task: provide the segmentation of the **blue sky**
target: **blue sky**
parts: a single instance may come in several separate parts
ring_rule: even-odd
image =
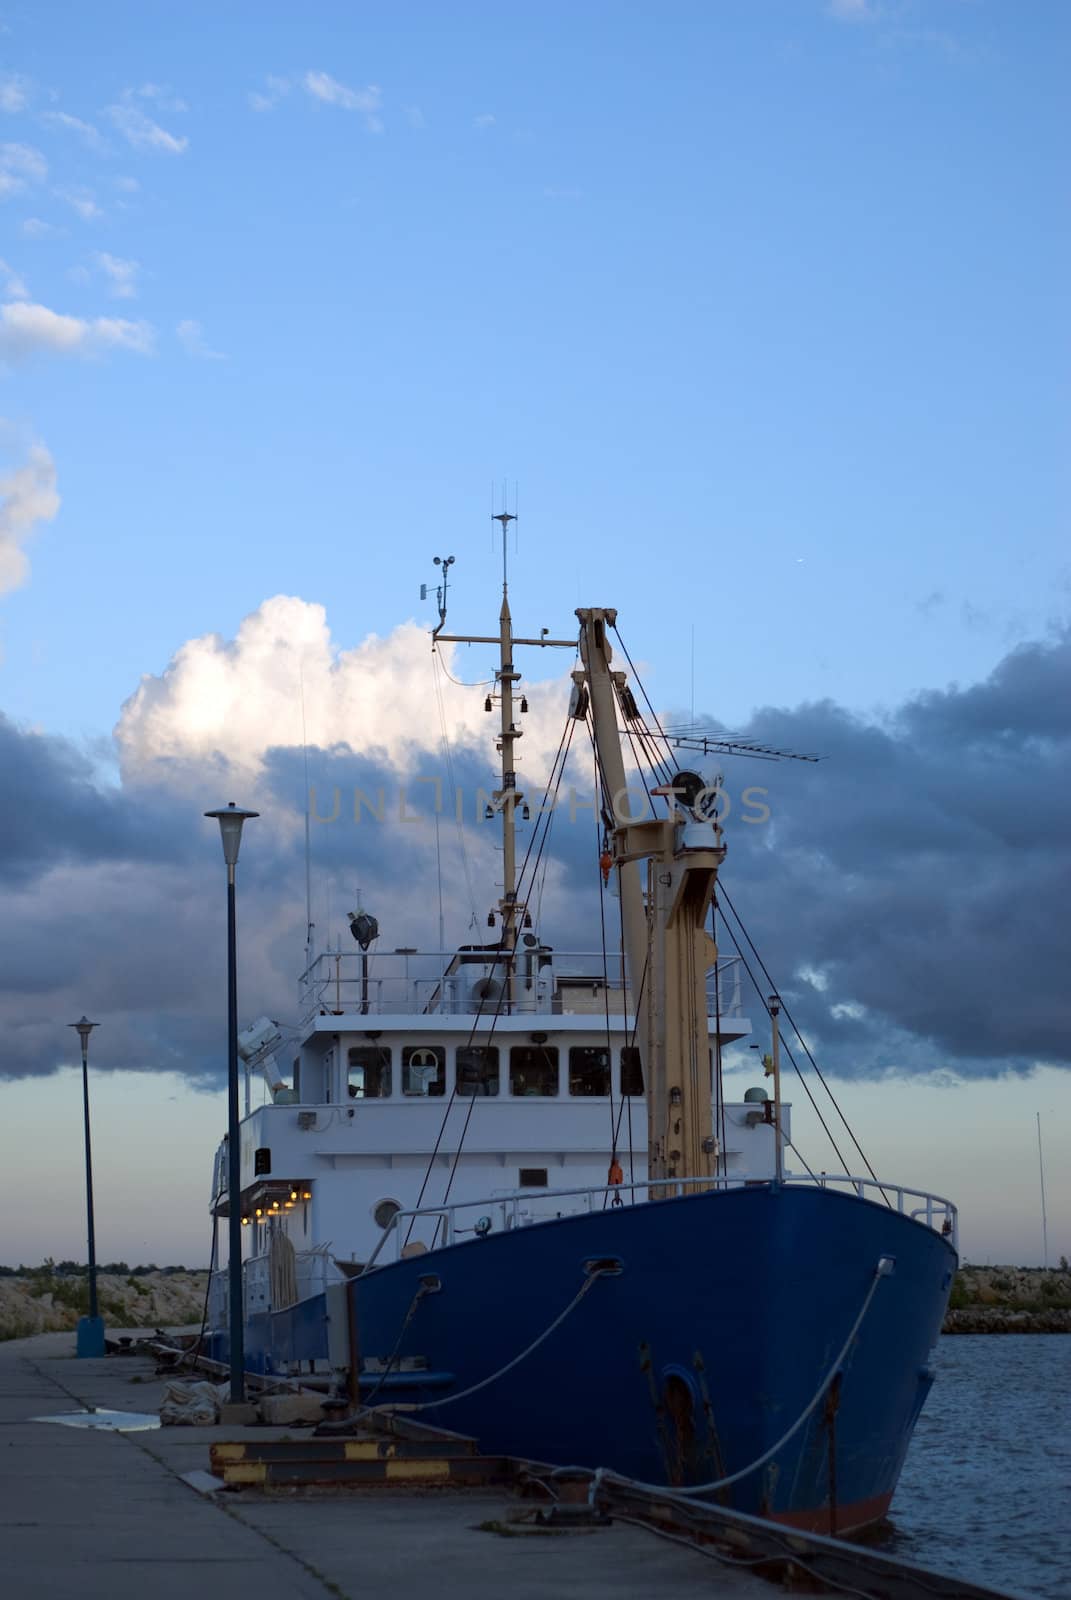
[[[595,4],[60,4],[0,11],[0,481],[0,707],[16,729],[71,740],[117,801],[120,766],[144,776],[171,717],[176,755],[205,763],[212,688],[197,679],[116,750],[111,732],[145,674],[156,685],[189,640],[236,637],[243,621],[279,593],[324,606],[333,651],[429,615],[416,596],[435,553],[458,555],[455,622],[485,626],[498,581],[487,524],[492,479],[520,484],[517,621],[561,631],[578,603],[614,603],[658,705],[679,713],[695,712],[806,738],[805,703],[829,698],[844,716],[892,724],[915,694],[981,685],[1020,645],[1053,646],[1069,623],[1067,432],[1066,8],[1052,0],[770,0]],[[905,1017],[888,998],[886,1065],[902,1047]],[[248,708],[270,651],[246,660]],[[316,740],[361,740],[340,716]],[[982,1037],[962,1045],[965,1072],[986,1054]],[[1022,1203],[1022,1255],[1034,1225]]]
[[[1063,7],[932,2],[838,9],[798,0],[788,4],[513,6],[279,5],[8,8],[5,58],[33,84],[27,110],[4,118],[5,136],[42,152],[49,174],[6,201],[4,256],[39,304],[78,318],[118,316],[151,325],[154,354],[115,349],[88,360],[29,355],[4,376],[4,414],[53,454],[63,509],[33,552],[34,583],[5,604],[6,696],[12,713],[77,734],[107,729],[121,699],[190,635],[228,633],[267,594],[337,599],[332,623],[344,643],[415,611],[416,580],[441,544],[480,562],[491,478],[520,481],[527,595],[548,622],[609,583],[623,615],[680,607],[681,621],[654,641],[662,697],[685,699],[691,625],[707,647],[700,699],[736,719],[760,702],[831,693],[865,706],[989,669],[1011,639],[1038,631],[1068,603],[1059,438],[1066,422],[1068,248],[1058,106],[1068,27]],[[136,299],[116,299],[97,255],[138,262]],[[318,73],[375,107],[371,113],[318,99],[302,83]],[[121,114],[131,108],[184,148],[130,143]],[[174,330],[192,321],[219,361],[188,356]],[[271,75],[291,86],[270,111],[250,107]],[[107,149],[50,120],[57,111],[96,128]],[[90,201],[102,214],[83,221],[61,193]],[[58,232],[35,239],[20,231],[34,217]]]

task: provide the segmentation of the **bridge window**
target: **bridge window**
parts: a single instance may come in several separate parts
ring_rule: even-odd
[[[473,1046],[463,1046],[456,1049],[456,1086],[458,1095],[497,1096],[499,1092],[499,1053],[497,1047]]]
[[[569,1093],[573,1096],[596,1097],[610,1095],[610,1054],[605,1047],[584,1047],[569,1048]]]
[[[621,1048],[621,1092],[623,1096],[642,1096],[644,1092],[643,1072],[639,1048],[634,1046],[626,1046]]]
[[[392,1054],[390,1048],[374,1045],[364,1045],[348,1049],[348,1093],[350,1098],[384,1098],[390,1096],[392,1084]]]
[[[551,1097],[559,1094],[558,1049],[544,1045],[514,1046],[510,1052],[510,1091],[513,1096],[534,1097]]]
[[[403,1046],[402,1059],[402,1082],[404,1095],[441,1097],[444,1093],[445,1079],[445,1051],[442,1046]]]

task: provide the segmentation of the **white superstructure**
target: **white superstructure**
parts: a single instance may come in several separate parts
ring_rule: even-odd
[[[491,1225],[520,1225],[587,1207],[591,1196],[562,1197],[552,1191],[604,1188],[616,1159],[623,1193],[647,1179],[647,1117],[631,996],[601,976],[602,956],[553,951],[528,934],[509,1001],[496,974],[501,947],[470,947],[452,953],[372,950],[365,965],[359,952],[329,952],[316,959],[301,981],[305,1020],[288,1058],[279,1044],[261,1092],[267,1102],[249,1110],[241,1122],[241,1175],[248,1311],[279,1304],[271,1289],[272,1240],[282,1235],[294,1249],[294,1298],[303,1299],[370,1258],[398,1210],[499,1199],[512,1202]],[[715,1108],[716,1171],[731,1178],[770,1178],[776,1167],[770,1101],[754,1100]],[[739,962],[731,957],[708,976],[710,1050],[745,1038],[752,1026],[742,1012]],[[211,1206],[223,1239],[227,1212],[227,1140],[216,1153]],[[408,1244],[432,1245],[438,1219],[421,1218]],[[256,1024],[249,1035],[273,1044],[270,1027]]]

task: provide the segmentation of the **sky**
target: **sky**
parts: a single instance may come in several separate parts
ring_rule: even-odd
[[[304,932],[303,737],[321,814],[345,796],[338,823],[313,822],[313,911],[320,939],[336,936],[356,895],[376,904],[392,945],[436,939],[432,794],[447,731],[467,820],[443,833],[448,937],[461,939],[495,896],[495,846],[471,801],[494,759],[477,687],[492,669],[486,650],[428,651],[435,555],[453,554],[450,626],[489,632],[501,589],[488,514],[506,492],[520,514],[510,559],[517,626],[567,637],[577,604],[611,604],[652,701],[669,720],[745,731],[823,763],[725,763],[729,892],[881,1168],[959,1200],[970,1258],[1041,1260],[1035,1114],[1044,1128],[1051,1254],[1071,1253],[1071,1152],[1066,809],[1071,763],[1071,558],[1067,555],[1068,236],[1062,105],[1071,23],[1057,0],[784,0],[597,4],[112,4],[103,7],[0,5],[0,1078],[4,1168],[38,1197],[39,1210],[2,1230],[0,1260],[81,1254],[78,1110],[68,1020],[91,1013],[104,1139],[116,1153],[97,1223],[105,1255],[199,1258],[208,1167],[222,1121],[219,860],[200,812],[231,797],[263,813],[242,852],[244,1010],[293,1010]],[[542,906],[549,937],[592,917],[590,831],[556,824]],[[561,729],[569,659],[533,658],[522,766],[531,787],[546,778]],[[130,1205],[148,1151],[160,1205],[155,1246]],[[351,821],[355,788],[389,795],[386,823]],[[769,822],[747,827],[741,794],[765,787]],[[62,1153],[55,1182],[41,1179],[41,1129]],[[405,787],[424,825],[396,818]]]

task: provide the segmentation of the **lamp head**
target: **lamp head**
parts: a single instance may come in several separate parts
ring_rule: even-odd
[[[227,807],[204,813],[205,817],[216,818],[219,822],[226,866],[232,867],[237,864],[243,823],[260,815],[257,812],[236,807],[235,802],[230,802]]]
[[[378,923],[376,918],[363,911],[347,913],[351,934],[357,942],[362,951],[366,951],[379,935]]]
[[[99,1025],[84,1016],[77,1022],[68,1025],[73,1028],[79,1033],[84,1054],[88,1046],[89,1036],[93,1028]]]

